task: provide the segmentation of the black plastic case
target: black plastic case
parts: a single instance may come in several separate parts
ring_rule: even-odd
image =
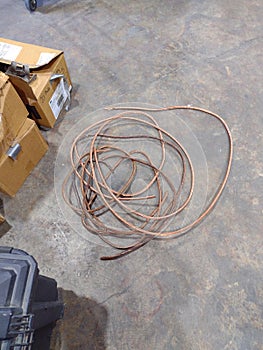
[[[64,308],[62,302],[58,300],[57,282],[51,278],[39,275],[38,265],[34,258],[21,250],[0,246],[0,350],[7,350],[11,349],[20,350],[49,350],[50,338],[52,333],[52,329],[58,319],[62,318]]]

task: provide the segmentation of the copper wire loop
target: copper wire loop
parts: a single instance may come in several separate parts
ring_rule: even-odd
[[[233,144],[230,131],[226,123],[219,115],[201,108],[186,106],[172,106],[158,109],[126,107],[110,107],[105,109],[120,111],[115,115],[93,124],[81,132],[73,142],[70,153],[72,169],[66,177],[63,183],[63,198],[72,209],[81,217],[82,223],[87,230],[99,236],[104,242],[121,251],[115,255],[101,257],[102,260],[112,260],[125,255],[141,247],[154,238],[165,238],[174,237],[185,233],[201,222],[210,212],[218,200],[226,184],[230,171],[233,152]],[[224,176],[213,196],[201,214],[191,222],[172,230],[168,228],[171,221],[175,221],[176,216],[184,211],[189,204],[193,195],[195,183],[195,175],[193,165],[189,155],[181,143],[168,132],[160,127],[149,112],[160,112],[170,110],[189,110],[201,112],[218,120],[223,126],[227,134],[229,143],[228,158]],[[166,172],[170,166],[167,162],[167,153],[171,153],[181,170],[178,182],[172,177],[178,174]],[[124,245],[116,244],[116,237],[132,239],[131,243]],[[137,186],[142,178],[143,185]]]

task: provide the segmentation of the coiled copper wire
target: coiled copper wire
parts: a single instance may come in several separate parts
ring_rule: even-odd
[[[65,179],[62,190],[64,199],[71,208],[81,216],[82,223],[87,230],[97,235],[106,243],[122,252],[115,255],[102,257],[102,260],[116,259],[141,247],[151,240],[157,237],[162,238],[174,237],[185,233],[201,222],[210,212],[218,200],[226,184],[230,171],[233,152],[233,144],[230,131],[225,121],[218,115],[205,109],[188,106],[174,106],[157,109],[126,107],[111,107],[107,110],[119,110],[118,114],[93,124],[81,132],[73,142],[70,153],[72,169]],[[166,230],[171,219],[173,219],[187,207],[192,197],[195,184],[195,178],[194,169],[190,158],[182,144],[168,132],[160,127],[149,112],[157,112],[180,109],[202,112],[218,120],[223,126],[227,134],[229,145],[227,165],[224,176],[213,197],[199,216],[189,223],[173,230]],[[175,181],[165,173],[164,168],[168,148],[177,154],[181,164],[181,172],[179,186],[175,189]],[[118,169],[128,162],[130,173],[120,187],[115,189],[107,183],[113,173],[118,173]],[[155,143],[161,151],[161,156],[158,164],[143,150],[133,147],[141,144],[146,140]],[[138,191],[130,191],[131,185],[138,180],[138,170],[150,173],[151,177],[146,185]],[[117,134],[110,131],[117,127],[125,130],[131,124],[151,131],[146,133],[124,134]],[[124,246],[112,242],[112,237],[135,237],[136,241]],[[147,212],[133,208],[135,203],[141,202],[145,203],[150,202],[151,209]],[[132,146],[128,150],[117,145],[124,142]],[[186,193],[182,194],[184,189],[187,175],[189,182]],[[84,145],[81,149],[81,155],[79,144]],[[154,193],[149,195],[149,191]]]

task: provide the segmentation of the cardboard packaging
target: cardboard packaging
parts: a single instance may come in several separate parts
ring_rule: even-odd
[[[28,112],[23,103],[21,99],[15,89],[10,82],[8,77],[4,73],[0,72],[0,156],[7,151],[10,146],[14,140],[27,118]]]
[[[5,219],[0,213],[0,224],[4,222],[5,220]]]
[[[48,146],[34,121],[27,119],[19,131],[17,136],[7,154],[3,154],[0,160],[0,191],[1,191],[11,196],[15,195],[33,169],[47,151]]]
[[[64,54],[62,51],[34,45],[19,42],[2,38],[0,38],[0,64],[6,69],[6,74],[8,74],[12,83],[15,87],[24,103],[27,107],[31,117],[35,120],[37,124],[49,128],[53,127],[63,108],[69,106],[70,94],[72,85]]]

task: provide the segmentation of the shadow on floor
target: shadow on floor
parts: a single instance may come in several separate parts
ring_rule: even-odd
[[[0,224],[0,238],[1,238],[10,230],[12,226],[6,221],[4,221],[4,222]]]
[[[106,350],[106,342],[107,310],[102,306],[97,304],[94,300],[83,297],[78,297],[74,292],[61,289],[59,289],[60,297],[63,301],[65,305],[64,316],[62,320],[58,321],[56,326],[53,331],[51,342],[50,350],[90,350],[94,349],[99,350]]]

